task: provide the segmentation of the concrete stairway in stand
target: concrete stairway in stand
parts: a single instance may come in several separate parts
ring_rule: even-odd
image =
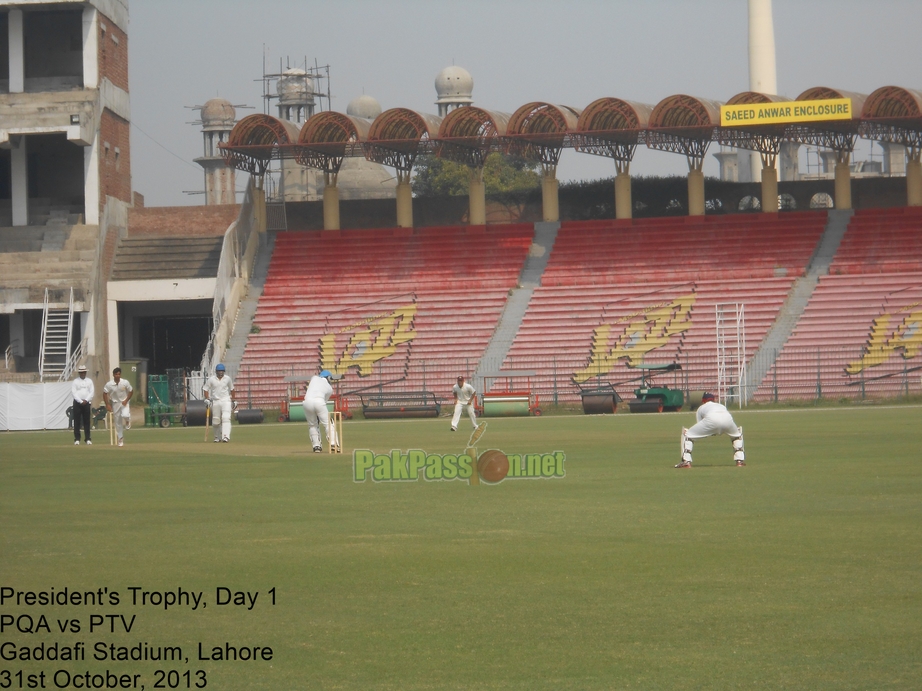
[[[535,234],[529,253],[521,272],[517,288],[511,290],[496,328],[473,377],[473,383],[476,389],[481,392],[485,391],[483,377],[499,371],[514,340],[529,304],[535,288],[539,286],[560,226],[560,222],[541,222],[535,224]]]
[[[252,327],[259,300],[262,295],[275,243],[276,232],[268,232],[261,236],[261,242],[246,296],[241,302],[235,322],[234,330],[229,342],[229,346],[225,354],[224,361],[229,374],[232,378],[236,377]]]
[[[796,280],[775,322],[760,345],[747,367],[748,397],[752,396],[765,376],[771,369],[777,354],[788,340],[812,296],[821,276],[828,273],[829,267],[844,236],[854,211],[850,210],[831,210],[829,214],[824,232],[803,276]],[[771,353],[775,353],[771,358],[767,355]]]

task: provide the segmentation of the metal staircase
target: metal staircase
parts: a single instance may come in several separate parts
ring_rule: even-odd
[[[69,294],[69,305],[65,308],[51,308],[49,300],[49,291],[46,287],[44,295],[43,317],[39,358],[39,373],[42,381],[60,381],[65,375],[68,363],[69,347],[72,337],[72,330],[74,307],[74,293],[71,287]]]

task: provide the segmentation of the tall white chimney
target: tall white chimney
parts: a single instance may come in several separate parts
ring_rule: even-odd
[[[767,94],[777,95],[777,73],[771,0],[749,0],[748,7],[749,31],[749,90]],[[761,181],[761,161],[758,153],[753,152],[750,156],[750,164],[753,181]]]

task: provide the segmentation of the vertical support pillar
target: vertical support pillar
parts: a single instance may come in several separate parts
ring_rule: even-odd
[[[705,216],[705,198],[704,175],[700,168],[692,168],[689,172],[687,181],[688,189],[688,212],[689,216]]]
[[[19,9],[10,9],[8,16],[9,73],[9,93],[24,93],[24,46],[23,23],[23,12]]]
[[[559,221],[559,206],[558,181],[556,178],[556,167],[549,166],[545,168],[542,179],[543,220],[546,222],[555,222]]]
[[[486,225],[485,197],[485,185],[483,179],[483,167],[478,167],[471,170],[469,190],[469,225]]]
[[[774,213],[779,210],[778,193],[778,184],[777,169],[773,166],[764,165],[761,171],[761,181],[762,211],[765,213]]]
[[[98,57],[99,53],[98,28],[98,10],[94,7],[88,6],[84,8],[82,20],[83,36],[83,86],[87,89],[94,89],[99,87],[99,76]]]
[[[626,169],[618,172],[614,180],[615,196],[615,215],[616,219],[632,219],[632,181],[629,173]]]
[[[27,143],[26,136],[19,135],[10,137],[11,157],[11,185],[12,207],[12,220],[13,226],[25,226],[29,224],[28,209],[28,196]]]
[[[908,162],[906,170],[907,202],[907,206],[922,206],[922,160],[920,160],[920,151],[916,150]]]
[[[397,217],[397,226],[403,228],[413,228],[413,222],[412,191],[410,183],[410,171],[398,171],[397,174],[398,183],[396,187]]]
[[[265,233],[267,228],[267,218],[266,201],[264,185],[264,175],[256,179],[256,183],[253,188],[253,211],[256,231],[260,233]]]
[[[835,209],[852,209],[850,167],[849,168],[850,157],[850,152],[838,152],[837,159],[835,166]]]
[[[336,185],[336,176],[326,174],[326,182],[323,193],[323,208],[324,230],[340,230],[340,213],[338,187]]]

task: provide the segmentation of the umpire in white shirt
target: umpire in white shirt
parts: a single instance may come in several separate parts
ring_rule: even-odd
[[[83,427],[86,444],[92,445],[91,437],[92,403],[95,393],[94,381],[87,377],[87,367],[81,364],[78,368],[78,377],[72,382],[72,394],[73,400],[72,417],[75,441],[74,445],[79,445],[81,440],[80,426]]]

